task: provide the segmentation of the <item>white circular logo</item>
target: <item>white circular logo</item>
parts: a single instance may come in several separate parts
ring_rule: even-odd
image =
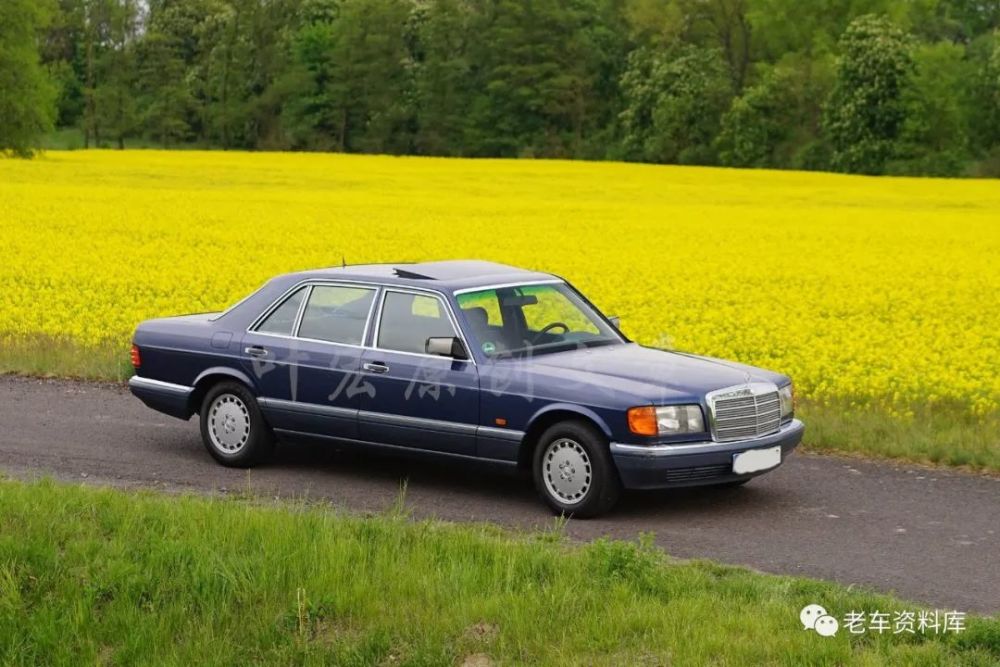
[[[825,615],[818,618],[815,623],[815,631],[822,636],[829,637],[836,635],[839,628],[839,623],[833,616]]]
[[[816,621],[821,617],[827,616],[827,612],[824,607],[817,604],[809,604],[802,609],[800,613],[800,621],[802,622],[804,629],[814,629]]]

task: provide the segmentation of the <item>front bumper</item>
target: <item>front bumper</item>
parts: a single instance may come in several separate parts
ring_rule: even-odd
[[[727,442],[711,441],[670,445],[636,445],[611,442],[610,449],[624,487],[631,489],[653,489],[716,484],[739,481],[769,472],[777,467],[746,474],[734,474],[732,467],[734,455],[750,450],[781,447],[783,462],[788,454],[801,442],[804,431],[804,424],[796,418],[773,433],[756,439]]]

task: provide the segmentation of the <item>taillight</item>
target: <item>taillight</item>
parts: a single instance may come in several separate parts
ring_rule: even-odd
[[[132,344],[130,354],[131,365],[132,364],[134,368],[138,369],[141,365],[141,360],[140,351],[137,345]]]

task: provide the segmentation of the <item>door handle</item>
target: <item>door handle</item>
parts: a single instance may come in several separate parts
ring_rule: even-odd
[[[255,357],[265,357],[268,355],[268,351],[264,348],[260,346],[250,346],[245,348],[244,352],[249,355]]]
[[[382,374],[388,372],[389,368],[387,365],[382,362],[367,362],[362,364],[362,368],[366,371],[373,373]]]

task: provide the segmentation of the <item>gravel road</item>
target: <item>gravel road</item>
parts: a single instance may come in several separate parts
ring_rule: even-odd
[[[676,557],[713,559],[775,573],[802,575],[893,592],[908,600],[966,612],[1000,613],[1000,480],[954,472],[798,453],[779,469],[739,489],[710,489],[628,494],[612,514],[597,520],[569,522],[567,532],[582,541],[605,535],[627,539],[652,531],[658,544]],[[381,511],[397,501],[401,480],[408,480],[405,503],[415,516],[458,521],[488,521],[524,528],[551,526],[552,518],[524,479],[511,474],[447,463],[408,460],[324,446],[284,446],[273,462],[249,473],[217,466],[201,446],[196,420],[184,423],[151,411],[118,386],[0,376],[0,470],[17,477],[49,476],[88,483],[215,493],[253,488],[254,493],[320,499],[354,512]]]

